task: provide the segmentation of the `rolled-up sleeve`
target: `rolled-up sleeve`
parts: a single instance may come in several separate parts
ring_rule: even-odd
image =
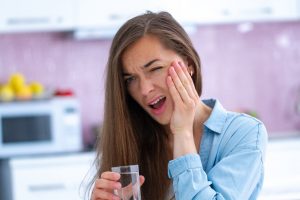
[[[205,172],[203,168],[199,154],[188,154],[170,161],[168,167],[168,176],[172,179],[176,200],[208,200],[215,199],[220,200],[227,199],[225,200],[257,199],[257,193],[260,189],[263,179],[263,156],[266,140],[266,131],[263,126],[258,125],[242,138],[238,137],[232,137],[227,143],[228,148],[224,150],[221,157],[209,171]]]
[[[202,168],[202,165],[199,154],[189,154],[184,156],[183,156],[169,162],[169,177],[173,179],[173,186],[175,194],[176,200],[184,200],[199,199],[195,197],[203,199],[211,199],[215,196],[215,192],[210,188],[211,182],[207,180],[207,176],[205,172]]]

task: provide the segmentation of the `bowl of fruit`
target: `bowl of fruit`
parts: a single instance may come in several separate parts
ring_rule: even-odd
[[[24,76],[20,73],[13,73],[9,78],[7,82],[2,84],[0,88],[0,101],[4,102],[15,101],[21,101],[39,99],[43,99],[48,97],[47,93],[42,83],[35,81],[28,83],[26,81]]]

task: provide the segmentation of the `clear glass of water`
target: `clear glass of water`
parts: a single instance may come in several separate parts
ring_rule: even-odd
[[[112,172],[116,172],[120,174],[121,176],[120,181],[119,179],[120,184],[121,182],[122,188],[114,191],[114,193],[118,196],[123,200],[141,200],[140,186],[139,175],[139,169],[138,165],[127,165],[129,166],[124,166],[112,167]]]

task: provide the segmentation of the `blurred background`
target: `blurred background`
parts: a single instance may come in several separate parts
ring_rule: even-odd
[[[149,10],[154,11],[169,11],[187,30],[201,59],[203,79],[203,98],[218,98],[226,109],[241,112],[245,112],[258,118],[264,122],[268,130],[270,141],[267,165],[265,186],[261,199],[300,199],[300,161],[297,161],[300,151],[300,63],[300,0],[212,0],[164,0],[142,1],[132,0],[125,1],[117,0],[104,1],[93,0],[0,0],[0,117],[2,121],[0,125],[0,151],[2,180],[3,200],[39,199],[48,195],[50,199],[78,199],[83,196],[78,194],[78,184],[89,170],[94,156],[93,147],[103,119],[104,99],[105,67],[112,38],[122,23],[131,17]],[[40,170],[41,178],[47,173],[47,178],[28,183],[27,177],[32,177],[32,167],[36,171]],[[70,182],[60,182],[55,179],[48,183],[46,179],[50,180],[49,175],[59,172]],[[31,124],[33,128],[25,129],[33,132],[31,136],[19,136],[24,129],[16,127]],[[74,178],[73,174],[67,175],[67,171],[77,173],[78,178]],[[39,127],[49,124],[47,132]],[[48,167],[53,166],[66,166],[59,169]],[[69,170],[80,165],[76,171]],[[40,115],[49,116],[41,120]],[[294,182],[286,182],[289,177]],[[73,138],[72,142],[68,141],[69,136]],[[72,131],[72,136],[65,134]],[[43,136],[39,132],[45,132]]]

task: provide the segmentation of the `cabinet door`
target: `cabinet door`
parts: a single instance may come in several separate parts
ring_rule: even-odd
[[[146,10],[155,11],[168,11],[185,27],[190,27],[193,29],[195,25],[208,24],[237,23],[245,21],[253,22],[258,21],[272,21],[295,20],[300,19],[300,0],[229,0],[213,0],[209,1],[205,0],[131,0],[124,1],[120,0],[112,0],[105,2],[98,0],[79,0],[78,7],[77,30],[74,36],[78,38],[107,37],[111,38],[119,27],[128,19],[138,14],[144,13]]]
[[[119,26],[124,22],[130,18],[136,15],[144,13],[147,10],[159,10],[160,6],[159,0],[154,0],[150,1],[146,0],[125,0],[127,1],[119,0],[102,1],[100,0],[78,0],[77,13],[77,27],[80,28],[97,27],[102,28]]]
[[[186,24],[203,24],[226,23],[233,23],[245,21],[260,21],[273,21],[296,20],[300,20],[300,0],[230,0],[209,0],[211,1],[203,0],[161,0],[164,5],[165,9],[172,13],[181,23]]]
[[[0,0],[0,11],[1,15],[0,22],[0,32],[15,32],[46,31],[65,30],[69,30],[74,28],[75,18],[75,9],[76,5],[73,0]]]
[[[253,0],[249,1],[231,0],[226,1],[228,2],[223,1],[220,5],[220,11],[219,9],[220,16],[223,16],[224,21],[227,22],[252,21],[256,22],[273,21],[279,21],[294,20],[299,19],[300,7],[299,0],[284,0],[286,1],[278,0]]]
[[[84,154],[78,154],[62,156],[39,157],[24,159],[13,159],[10,161],[12,180],[12,192],[13,200],[69,200],[80,200],[84,194],[84,190],[91,179],[90,178],[95,174],[95,170],[92,166],[94,155],[93,153],[86,153]]]
[[[264,163],[265,171],[264,182],[260,196],[257,200],[263,200],[296,199],[300,199],[300,161],[299,157],[300,153],[300,140],[298,136],[295,137],[291,136],[288,137],[287,136],[280,138],[270,138],[267,149],[266,158]],[[286,132],[284,135],[288,135]]]
[[[161,7],[161,3],[157,0],[125,0],[127,1],[119,0],[111,0],[107,1],[95,0],[78,0],[77,11],[77,21],[76,26],[75,37],[83,39],[85,38],[98,37],[107,37],[111,38],[115,33],[120,26],[126,21],[136,15],[144,13],[148,10],[153,11],[159,11]]]

